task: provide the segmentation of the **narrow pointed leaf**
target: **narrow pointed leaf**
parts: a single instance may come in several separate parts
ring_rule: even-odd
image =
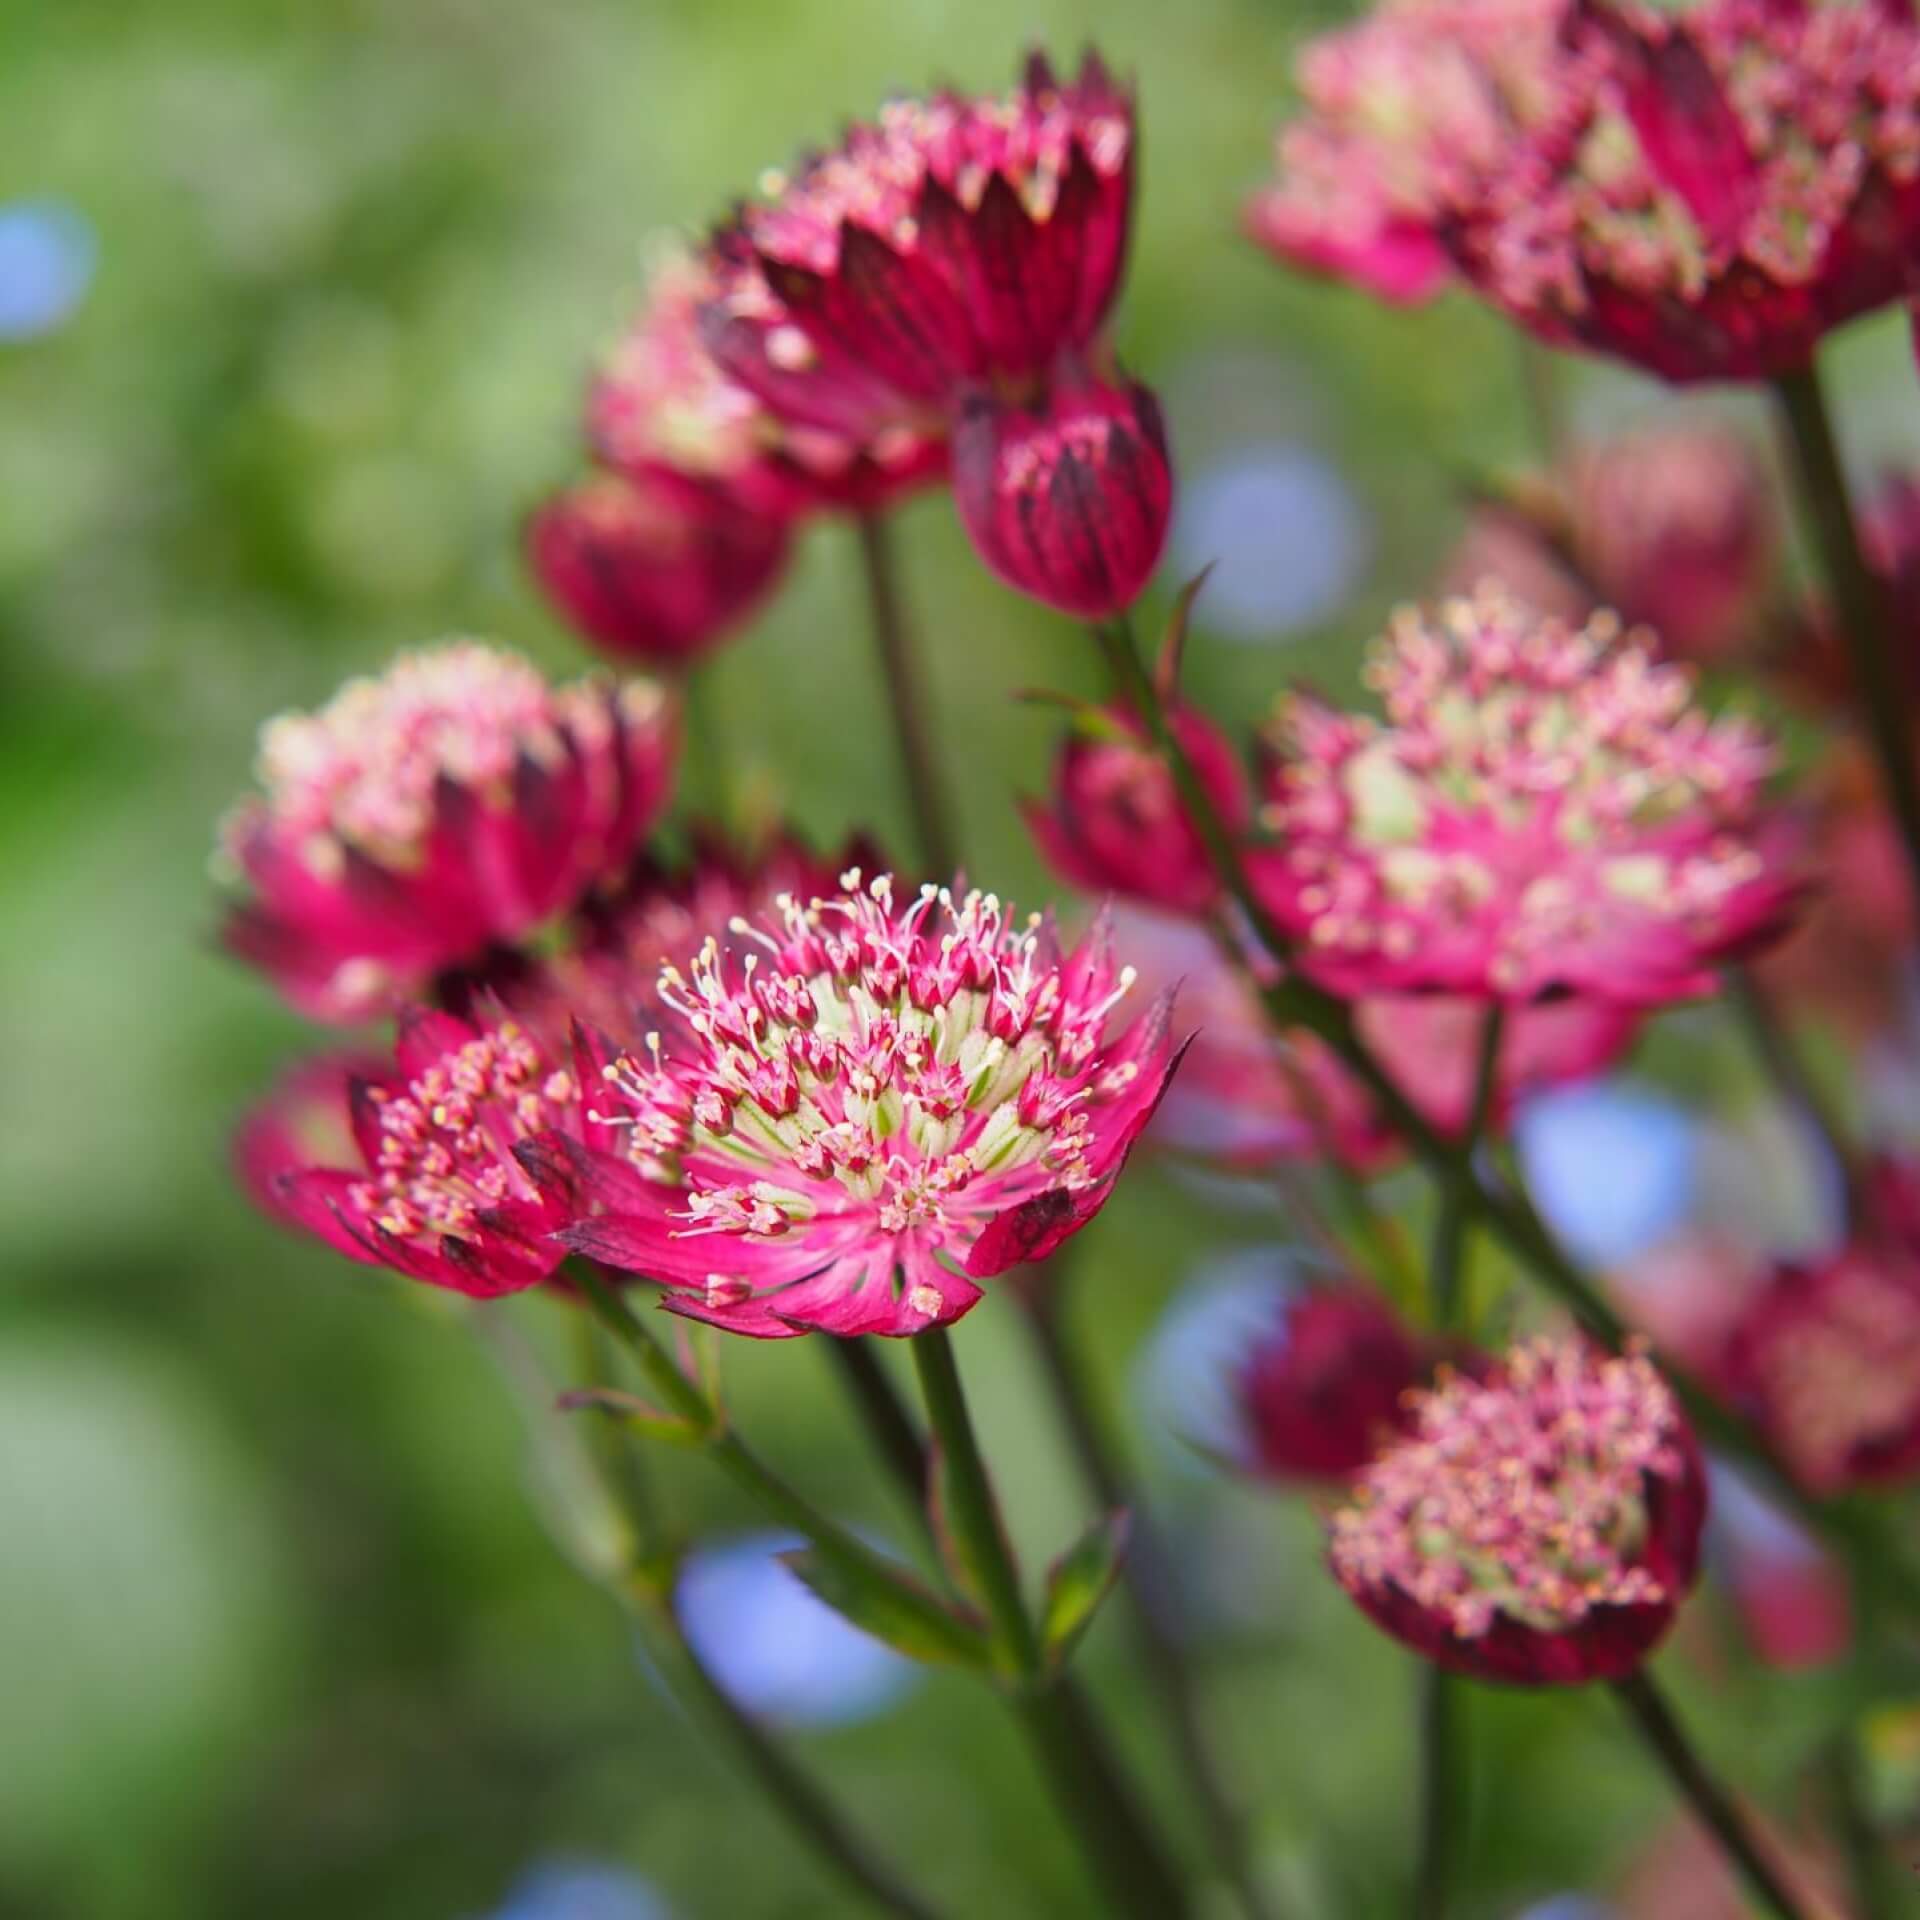
[[[1048,1571],[1041,1621],[1041,1636],[1049,1661],[1057,1667],[1065,1663],[1118,1577],[1130,1533],[1130,1516],[1125,1509],[1116,1509],[1097,1521]]]
[[[702,1448],[711,1437],[709,1430],[675,1415],[668,1414],[633,1395],[610,1387],[586,1387],[565,1392],[555,1403],[560,1412],[597,1411],[646,1436],[686,1448]]]
[[[1162,702],[1172,702],[1176,697],[1193,606],[1211,573],[1215,564],[1211,562],[1182,587],[1171,610],[1154,669],[1155,690]]]
[[[985,1580],[981,1569],[961,1532],[952,1525],[952,1500],[945,1451],[935,1441],[928,1449],[928,1514],[930,1529],[942,1564],[954,1586],[963,1599],[984,1615],[987,1605]],[[995,1529],[999,1537],[1000,1549],[1010,1564],[1016,1562],[1013,1548],[996,1504]]]
[[[814,1595],[855,1626],[905,1656],[923,1664],[986,1668],[990,1663],[989,1643],[979,1629],[950,1609],[918,1583],[876,1558],[858,1560],[807,1546],[777,1556]]]

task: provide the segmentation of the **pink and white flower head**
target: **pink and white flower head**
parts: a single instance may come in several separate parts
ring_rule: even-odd
[[[229,948],[267,973],[296,1006],[323,1019],[361,1019],[426,991],[440,973],[477,962],[494,944],[515,941],[576,903],[629,858],[662,807],[670,788],[675,745],[669,703],[652,683],[590,680],[555,689],[525,660],[473,641],[403,655],[381,677],[351,680],[319,712],[282,715],[262,729],[258,765],[263,794],[241,802],[223,826],[223,850],[248,884],[249,896],[229,914],[224,934]]]
[[[1781,1268],[1749,1306],[1728,1340],[1722,1373],[1731,1396],[1751,1416],[1800,1485],[1819,1496],[1908,1480],[1920,1472],[1920,1263],[1910,1246],[1853,1244],[1818,1265]]]
[[[603,652],[619,661],[679,670],[705,656],[762,605],[784,570],[790,546],[787,525],[718,491],[601,471],[551,496],[532,516],[525,531],[528,557],[541,586],[559,611]]]
[[[478,1298],[525,1289],[549,1278],[566,1253],[551,1237],[567,1215],[522,1169],[513,1150],[524,1139],[566,1137],[611,1144],[585,1111],[577,1061],[557,1059],[511,1017],[479,1025],[439,1012],[414,1010],[401,1018],[392,1067],[371,1069],[323,1059],[295,1072],[243,1125],[237,1145],[243,1176],[258,1203],[283,1222],[310,1233],[349,1258]]]
[[[718,295],[712,262],[677,245],[658,250],[639,314],[601,368],[589,393],[587,433],[598,459],[630,475],[714,487],[759,513],[783,518],[815,508],[875,509],[943,475],[946,466],[945,423],[887,423],[864,437],[785,418],[724,372],[711,356],[703,336],[701,313]]]
[[[1036,54],[1018,87],[1002,98],[945,93],[890,102],[874,122],[852,126],[838,149],[810,158],[793,176],[772,173],[710,250],[716,289],[704,312],[705,336],[718,365],[785,422],[835,432],[865,445],[890,432],[944,432],[948,412],[963,393],[987,383],[1016,397],[1050,375],[1061,355],[1082,356],[1094,345],[1118,289],[1128,238],[1135,143],[1133,101],[1090,53],[1076,78],[1064,81]]]
[[[1577,1342],[1540,1339],[1515,1347],[1479,1380],[1444,1370],[1434,1387],[1411,1394],[1410,1432],[1378,1453],[1330,1524],[1330,1559],[1336,1578],[1375,1623],[1438,1665],[1483,1680],[1525,1685],[1567,1685],[1620,1677],[1636,1669],[1665,1633],[1697,1576],[1707,1488],[1699,1450],[1674,1395],[1643,1354],[1607,1355]]]
[[[1305,973],[1343,997],[1430,990],[1519,1003],[1562,992],[1648,1007],[1711,989],[1716,965],[1783,930],[1798,892],[1782,826],[1765,803],[1774,752],[1757,729],[1739,718],[1712,720],[1695,705],[1689,672],[1655,660],[1648,641],[1603,612],[1579,630],[1536,616],[1491,584],[1430,614],[1403,609],[1371,657],[1368,680],[1385,702],[1385,724],[1296,695],[1279,709],[1264,821],[1278,844],[1255,855],[1256,885]]]
[[[1110,705],[1066,734],[1054,759],[1051,804],[1023,800],[1021,812],[1049,868],[1068,884],[1096,894],[1111,894],[1180,915],[1206,914],[1219,899],[1220,887],[1203,842],[1182,805],[1171,773],[1150,742],[1145,725],[1130,708]],[[1246,829],[1252,815],[1246,781],[1232,745],[1221,730],[1196,706],[1178,702],[1168,712],[1173,729],[1224,822],[1236,834]]]
[[[1315,45],[1304,61],[1307,116],[1281,139],[1281,181],[1256,214],[1256,230],[1287,257],[1393,292],[1396,260],[1403,298],[1432,291],[1444,279],[1440,260],[1510,317],[1548,341],[1607,352],[1668,380],[1769,379],[1806,367],[1822,334],[1857,315],[1909,296],[1920,282],[1920,28],[1902,7],[1717,0],[1679,10],[1595,0],[1495,6],[1404,0]]]
[[[1431,1358],[1380,1298],[1356,1286],[1316,1286],[1289,1297],[1274,1327],[1253,1345],[1234,1381],[1247,1472],[1283,1483],[1347,1481],[1361,1471],[1389,1436],[1404,1427],[1410,1393],[1431,1371]]]
[[[592,1113],[625,1136],[621,1155],[580,1153],[568,1140],[523,1151],[523,1161],[577,1208],[561,1242],[606,1264],[665,1282],[669,1309],[748,1335],[915,1333],[960,1317],[981,1297],[975,1281],[1049,1254],[1099,1212],[1176,1064],[1164,998],[1110,1032],[1133,975],[1115,966],[1104,926],[1064,956],[1044,920],[1017,921],[994,896],[926,888],[899,902],[889,878],[846,874],[842,892],[808,901],[794,898],[662,974],[661,994],[680,1016],[680,1029],[606,1062]]]

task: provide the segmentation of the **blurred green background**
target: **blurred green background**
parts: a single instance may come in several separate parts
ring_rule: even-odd
[[[648,231],[703,222],[772,163],[900,84],[1002,85],[1031,40],[1070,56],[1089,35],[1141,84],[1145,169],[1121,351],[1168,395],[1174,440],[1189,470],[1257,427],[1341,475],[1365,534],[1354,589],[1284,650],[1199,645],[1193,686],[1242,719],[1303,670],[1347,682],[1352,651],[1391,599],[1420,589],[1458,528],[1458,476],[1523,451],[1525,414],[1510,338],[1464,301],[1414,319],[1281,275],[1236,236],[1237,199],[1260,176],[1303,12],[1263,0],[787,0],[361,1],[324,7],[222,0],[59,8],[0,0],[0,201],[52,203],[92,235],[91,282],[59,324],[0,345],[0,1796],[0,1913],[40,1920],[441,1919],[632,1920],[637,1896],[555,1878],[569,1861],[638,1874],[685,1920],[843,1912],[781,1830],[647,1678],[619,1612],[567,1564],[533,1502],[529,1431],[501,1365],[454,1308],[296,1245],[250,1215],[227,1177],[227,1133],[238,1108],[311,1036],[214,948],[207,848],[264,716],[439,633],[480,631],[563,665],[579,654],[534,597],[517,558],[518,517],[573,462],[581,376],[628,306]],[[1326,1589],[1305,1511],[1221,1484],[1126,1414],[1221,1611],[1205,1657],[1270,1867],[1314,1915],[1396,1913],[1411,1833],[1410,1667]],[[867,1723],[794,1737],[958,1916],[1096,1912],[1004,1719],[960,1680],[935,1679]],[[901,532],[974,872],[1025,901],[1047,891],[1010,801],[1039,782],[1055,719],[1009,699],[1023,685],[1096,686],[1083,638],[993,586],[937,496],[909,509]],[[901,821],[845,531],[820,527],[771,615],[713,668],[714,711],[742,766],[817,835]],[[1659,1787],[1599,1701],[1478,1697],[1472,1914],[1510,1915],[1557,1887],[1598,1881],[1664,1818]],[[1132,1357],[1168,1297],[1208,1258],[1283,1232],[1146,1168],[1082,1245],[1074,1311],[1116,1410],[1132,1406]],[[728,1345],[729,1376],[747,1430],[824,1501],[903,1541],[909,1529],[862,1461],[816,1345]],[[961,1348],[1020,1539],[1040,1561],[1086,1517],[1017,1325],[989,1304],[961,1329]],[[1723,1665],[1682,1679],[1751,1781],[1786,1776],[1824,1684]],[[1089,1670],[1176,1825],[1186,1811],[1109,1621],[1088,1648]],[[1910,383],[1896,327],[1873,328],[1841,350],[1855,394]],[[716,1530],[752,1524],[696,1460],[663,1465],[682,1514]],[[1857,408],[1856,453],[1894,452],[1915,410]],[[1602,408],[1662,403],[1606,376],[1582,388]],[[544,1348],[550,1309],[526,1302],[502,1316]]]

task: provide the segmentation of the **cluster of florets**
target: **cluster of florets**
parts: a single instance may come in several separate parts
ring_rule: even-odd
[[[1771,6],[1764,0],[1715,0],[1679,11],[1595,1],[1571,9],[1551,0],[1455,5],[1402,0],[1312,48],[1301,65],[1307,115],[1281,137],[1279,183],[1254,205],[1254,231],[1285,257],[1405,298],[1429,293],[1455,272],[1544,338],[1611,351],[1670,379],[1767,378],[1804,366],[1825,329],[1914,290],[1913,237],[1920,222],[1920,30],[1898,10],[1868,5]]]
[[[1428,989],[1524,1002],[1559,989],[1648,1006],[1709,988],[1713,965],[1778,931],[1796,892],[1764,801],[1773,750],[1757,729],[1739,718],[1712,720],[1696,706],[1687,670],[1658,661],[1648,641],[1602,613],[1578,630],[1538,617],[1492,585],[1428,614],[1403,610],[1370,660],[1369,681],[1386,706],[1385,725],[1299,695],[1284,702],[1274,725],[1265,824],[1276,845],[1256,857],[1266,907],[1297,946],[1299,966],[1334,991],[1351,995]]]
[[[1479,1379],[1445,1369],[1434,1386],[1409,1396],[1409,1431],[1363,1469],[1351,1500],[1331,1518],[1331,1563],[1336,1576],[1372,1618],[1440,1663],[1487,1678],[1544,1684],[1614,1676],[1636,1665],[1663,1632],[1696,1574],[1705,1489],[1697,1451],[1672,1392],[1644,1355],[1609,1356],[1572,1343],[1539,1340],[1516,1347]]]
[[[274,976],[295,1004],[326,1018],[355,1018],[421,993],[436,976],[530,933],[626,861],[666,800],[673,759],[671,715],[657,686],[587,681],[556,689],[519,657],[469,641],[403,656],[382,676],[351,681],[319,712],[280,716],[262,731],[258,770],[264,793],[237,806],[223,828],[222,849],[252,891],[227,921],[228,944]]]
[[[1042,920],[1017,921],[994,896],[926,888],[900,903],[887,875],[863,883],[856,871],[834,897],[782,900],[778,912],[704,945],[688,967],[663,970],[661,991],[677,1026],[607,1063],[591,1118],[624,1134],[623,1169],[573,1168],[591,1204],[563,1239],[577,1250],[680,1287],[670,1307],[745,1332],[771,1336],[806,1330],[905,1333],[959,1316],[979,1295],[972,1281],[1050,1252],[1101,1207],[1132,1141],[1149,1116],[1173,1064],[1164,1002],[1109,1039],[1109,1019],[1132,985],[1131,971],[1114,968],[1103,928],[1064,958]],[[672,1206],[655,1204],[662,1183],[676,1190]]]

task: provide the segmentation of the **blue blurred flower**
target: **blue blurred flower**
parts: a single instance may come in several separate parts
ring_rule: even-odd
[[[917,1671],[908,1661],[850,1624],[813,1595],[775,1556],[802,1544],[796,1536],[757,1532],[701,1548],[689,1557],[679,1577],[675,1604],[688,1639],[723,1689],[745,1711],[794,1726],[828,1726],[856,1722],[883,1712],[914,1682]]]
[[[1557,1894],[1526,1908],[1515,1920],[1618,1920],[1618,1910],[1609,1903],[1581,1894]]]
[[[1209,629],[1236,638],[1271,639],[1325,620],[1349,598],[1367,564],[1369,538],[1359,510],[1340,475],[1324,458],[1300,443],[1269,442],[1243,447],[1185,477],[1173,542],[1178,577],[1187,578],[1213,563],[1199,615]]]
[[[92,279],[98,250],[93,229],[80,213],[65,204],[54,200],[20,200],[0,204],[0,342],[31,340],[53,332],[76,310]]]
[[[1515,1140],[1523,1173],[1551,1227],[1579,1260],[1596,1265],[1619,1264],[1651,1246],[1683,1221],[1693,1198],[1698,1140],[1694,1123],[1684,1109],[1660,1096],[1619,1081],[1599,1081],[1542,1094],[1527,1103],[1516,1117]]]
[[[668,1906],[645,1882],[624,1869],[588,1860],[558,1860],[539,1864],[525,1873],[488,1920],[672,1920]]]

